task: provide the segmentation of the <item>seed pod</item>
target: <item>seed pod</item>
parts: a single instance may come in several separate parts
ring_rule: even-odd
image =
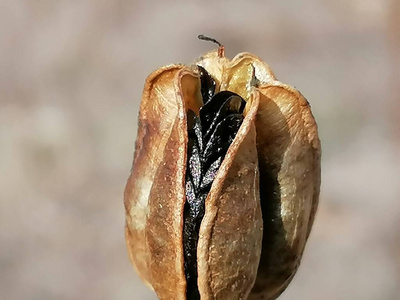
[[[318,202],[320,183],[320,146],[316,124],[307,101],[297,90],[278,81],[268,66],[252,54],[243,53],[230,60],[224,57],[222,45],[218,50],[205,54],[193,66],[173,65],[160,68],[147,78],[140,108],[138,130],[132,170],[125,189],[124,201],[126,212],[126,240],[131,261],[141,278],[154,289],[160,299],[275,299],[287,286],[297,270],[314,218]]]

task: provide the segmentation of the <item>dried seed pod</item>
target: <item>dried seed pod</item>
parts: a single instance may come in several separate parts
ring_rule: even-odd
[[[132,171],[125,188],[126,228],[126,240],[131,261],[142,279],[154,289],[160,299],[275,299],[287,286],[297,270],[317,210],[320,182],[320,146],[316,124],[307,101],[298,91],[278,81],[268,66],[254,55],[243,53],[230,60],[224,57],[222,45],[218,50],[206,54],[198,60],[194,66],[174,65],[160,68],[147,78],[140,109],[138,130]]]

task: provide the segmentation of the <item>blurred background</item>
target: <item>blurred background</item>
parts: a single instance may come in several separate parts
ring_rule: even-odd
[[[293,282],[279,299],[385,299],[399,299],[400,289],[400,160],[399,156],[400,126],[400,0],[276,1],[153,1],[149,2],[92,0],[72,1],[8,1],[2,0],[0,14],[0,299],[156,299],[155,295],[141,283],[129,262],[124,241],[123,189],[131,167],[138,111],[144,80],[149,73],[163,65],[178,62],[190,64],[201,54],[214,48],[213,44],[197,40],[197,34],[207,34],[224,43],[228,58],[244,51],[255,53],[270,65],[279,79],[299,89],[309,101],[318,122],[323,149],[321,199],[316,221],[300,268]]]

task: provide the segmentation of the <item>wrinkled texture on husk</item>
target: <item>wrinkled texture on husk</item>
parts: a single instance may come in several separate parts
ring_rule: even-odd
[[[320,146],[316,125],[307,101],[298,91],[278,81],[267,65],[251,54],[245,53],[237,55],[233,60],[218,56],[215,50],[200,58],[197,64],[203,66],[215,79],[218,90],[227,90],[237,93],[247,101],[244,113],[245,118],[218,171],[205,203],[205,214],[201,224],[197,251],[198,261],[198,287],[202,299],[275,299],[287,286],[297,270],[317,209],[320,181]],[[197,114],[202,104],[197,68],[177,65],[164,67],[151,74],[146,81],[139,116],[139,125],[132,171],[125,190],[126,224],[126,236],[129,255],[132,262],[142,279],[155,290],[160,299],[185,299],[186,293],[182,237],[183,211],[185,200],[185,175],[187,155],[187,136],[186,113],[189,108]]]

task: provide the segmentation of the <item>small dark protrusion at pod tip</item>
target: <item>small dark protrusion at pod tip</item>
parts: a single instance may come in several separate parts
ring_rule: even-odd
[[[218,45],[218,57],[224,57],[224,47],[220,42],[213,38],[200,34],[199,36],[198,34],[198,39],[206,41],[209,41],[214,43]]]

